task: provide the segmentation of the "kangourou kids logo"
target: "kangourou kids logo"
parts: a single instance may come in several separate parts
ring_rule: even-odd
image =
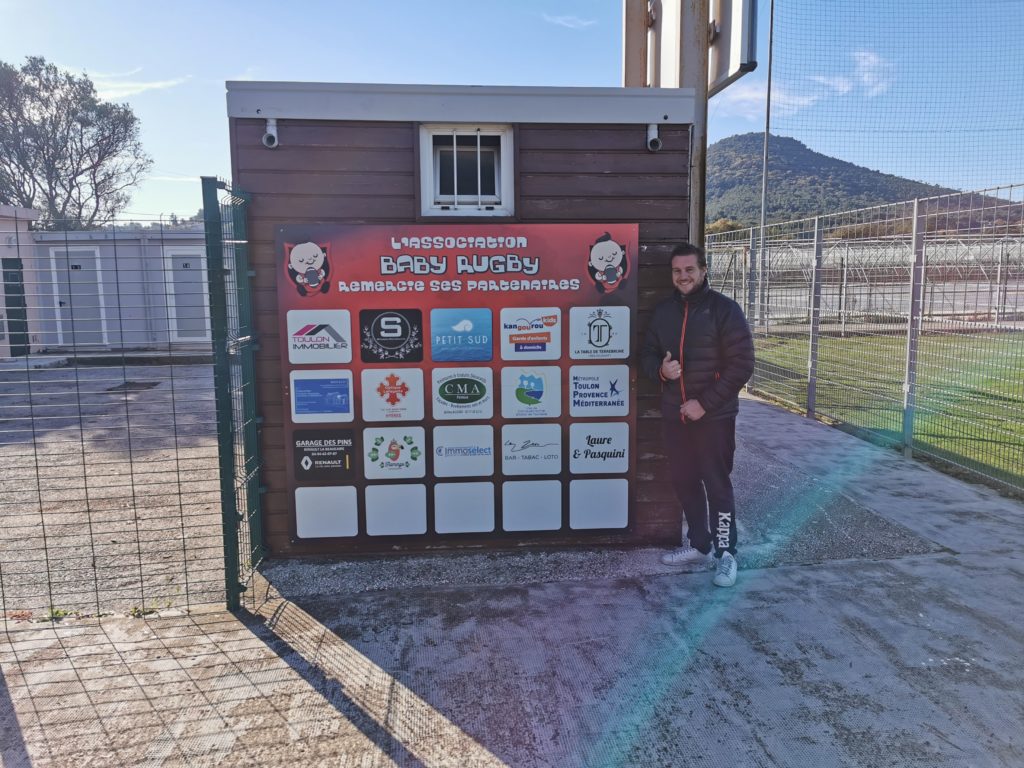
[[[351,326],[350,314],[348,310],[292,310],[287,312],[288,353],[289,363],[301,364],[350,363],[352,359]]]
[[[500,314],[501,354],[502,360],[558,360],[561,356],[561,309],[556,307],[527,307],[525,308],[502,308]]]

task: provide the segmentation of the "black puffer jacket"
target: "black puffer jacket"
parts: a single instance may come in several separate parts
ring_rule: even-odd
[[[754,372],[754,352],[751,334],[742,310],[736,302],[711,288],[706,278],[704,284],[691,294],[685,295],[678,291],[655,306],[640,354],[640,365],[647,377],[662,383],[662,413],[665,418],[678,419],[684,391],[686,399],[697,399],[706,412],[705,418],[725,418],[738,414],[738,393]],[[659,374],[666,352],[671,352],[672,359],[681,361],[683,375],[679,381],[664,381]]]

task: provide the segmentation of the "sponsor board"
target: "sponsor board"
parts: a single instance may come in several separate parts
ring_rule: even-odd
[[[354,430],[296,430],[293,434],[293,454],[295,478],[298,484],[331,482],[336,483],[352,479],[354,472]]]
[[[571,424],[569,439],[569,469],[573,474],[626,473],[629,468],[629,427],[627,423],[588,422]]]
[[[421,421],[424,416],[424,378],[422,370],[413,368],[376,368],[363,370],[361,374],[361,410],[363,420],[368,422],[387,421],[393,422],[404,421]]]
[[[323,538],[356,536],[358,532],[358,510],[357,489],[352,486],[321,486],[317,487],[300,487],[295,489],[296,523],[296,533],[298,538]]]
[[[435,308],[430,311],[430,331],[431,359],[436,362],[461,362],[490,361],[493,356],[492,314],[490,309],[482,308],[458,309]]]
[[[571,416],[578,417],[605,416],[627,416],[629,412],[629,369],[627,365],[579,365],[570,367],[569,399]]]
[[[361,310],[359,314],[360,322],[360,350],[361,358],[364,363],[380,363],[423,362],[423,339],[422,312],[418,309],[403,309],[401,310]]]
[[[480,476],[489,476],[494,474],[494,440],[493,427],[489,425],[471,426],[446,426],[436,427],[433,431],[434,475],[440,477]]]
[[[315,364],[350,363],[352,358],[351,322],[349,310],[292,310],[287,312],[288,356],[289,362],[296,364]]]
[[[499,322],[501,346],[501,359],[506,360],[558,360],[561,356],[561,309],[556,307],[501,308]]]
[[[626,306],[610,306],[606,307],[570,307],[569,338],[570,343],[569,354],[572,359],[605,359],[628,358],[630,345],[630,309]]]
[[[493,378],[492,369],[485,367],[471,368],[435,368],[432,372],[432,412],[435,419],[442,420],[465,419],[490,419],[493,415]]]
[[[346,422],[354,420],[353,405],[352,372],[347,370],[301,370],[290,372],[290,396],[292,419],[293,423],[314,423]]]
[[[507,419],[556,418],[561,415],[562,388],[561,383],[561,369],[557,366],[533,366],[529,367],[506,367],[501,370],[501,406],[502,416]]]
[[[559,474],[562,469],[562,429],[560,424],[507,424],[502,427],[502,472],[506,475],[548,475]]]
[[[425,476],[424,428],[411,426],[402,427],[367,428],[363,430],[363,452],[364,474],[367,479],[421,478]]]

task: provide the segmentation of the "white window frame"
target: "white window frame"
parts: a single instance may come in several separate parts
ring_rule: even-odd
[[[165,293],[167,305],[168,337],[170,343],[177,342],[181,343],[211,341],[211,318],[208,289],[209,284],[206,260],[206,250],[204,246],[186,245],[177,246],[171,245],[164,245],[162,249],[163,255]],[[180,337],[177,332],[177,313],[175,297],[174,270],[174,256],[185,256],[194,257],[201,263],[204,308],[205,326],[205,336]]]
[[[514,186],[513,130],[511,125],[460,124],[425,124],[420,126],[420,181],[421,215],[426,216],[461,217],[469,216],[492,217],[514,216]],[[499,136],[499,162],[495,164],[496,177],[497,201],[490,196],[477,195],[461,197],[457,193],[452,201],[437,201],[439,181],[437,170],[437,161],[434,149],[434,136],[447,136],[453,139],[457,136],[483,136]],[[478,178],[477,190],[482,188]]]

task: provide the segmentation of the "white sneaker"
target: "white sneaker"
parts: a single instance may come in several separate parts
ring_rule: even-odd
[[[738,565],[736,557],[726,551],[717,561],[716,568],[716,573],[713,579],[714,585],[721,587],[730,587],[734,585],[736,581],[738,569]]]
[[[693,547],[688,542],[682,546],[662,555],[660,559],[663,564],[672,566],[698,564],[706,563],[710,566],[710,560],[713,556],[711,552],[705,554]]]

